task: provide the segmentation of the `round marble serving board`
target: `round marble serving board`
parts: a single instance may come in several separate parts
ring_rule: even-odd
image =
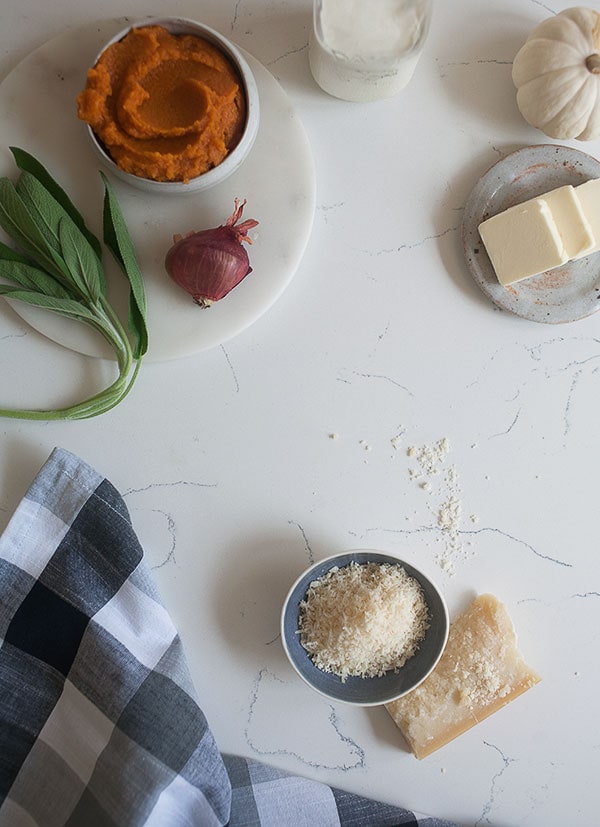
[[[295,274],[309,238],[315,210],[315,176],[313,158],[306,134],[288,97],[273,76],[253,57],[245,54],[255,76],[260,96],[260,124],[255,144],[242,167],[221,184],[205,192],[169,196],[148,194],[111,177],[135,247],[147,290],[149,339],[148,359],[159,361],[187,356],[222,343],[250,326],[276,301]],[[33,154],[65,189],[94,232],[101,240],[103,187],[98,164],[83,123],[77,117],[75,97],[85,84],[86,72],[107,40],[132,21],[122,18],[103,21],[57,36],[25,58],[0,84],[0,119],[2,126],[0,173],[15,180],[19,174],[8,147],[17,146]],[[175,234],[219,226],[232,214],[235,197],[248,199],[243,217],[256,219],[260,224],[250,234],[254,244],[248,247],[253,272],[225,298],[208,309],[200,309],[186,293],[168,278],[163,260]],[[11,304],[21,317],[50,339],[84,354],[112,358],[112,352],[98,334],[81,324],[15,301]],[[107,249],[104,257],[109,285],[109,296],[125,320],[127,312],[127,284]]]
[[[506,156],[491,167],[479,180],[473,189],[465,206],[462,229],[463,248],[469,269],[479,287],[499,307],[529,320],[548,323],[567,323],[586,317],[600,309],[600,254],[594,254],[508,286],[500,285],[478,232],[478,226],[484,220],[512,206],[564,185],[576,186],[592,178],[600,178],[600,161],[585,153],[567,146],[542,144],[522,148]]]

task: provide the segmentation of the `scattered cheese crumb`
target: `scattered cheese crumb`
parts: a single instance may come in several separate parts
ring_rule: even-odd
[[[438,465],[443,462],[450,448],[449,440],[444,437],[431,445],[424,445],[416,452],[410,456],[416,456],[423,472],[427,474],[434,474],[438,473]]]
[[[454,560],[463,550],[460,535],[462,508],[460,497],[459,475],[454,465],[444,469],[444,464],[450,450],[450,441],[446,436],[432,443],[419,446],[412,446],[407,450],[407,455],[417,460],[418,468],[409,468],[408,472],[410,480],[420,480],[420,487],[427,492],[433,491],[430,479],[444,470],[442,491],[440,493],[441,500],[438,505],[431,503],[430,508],[442,533],[440,539],[444,546],[444,551],[437,556],[437,561],[443,571],[450,575],[454,573]]]
[[[332,440],[337,440],[339,437],[340,436],[336,433],[334,432],[329,434],[329,438]]]
[[[449,532],[457,532],[460,526],[461,510],[461,501],[455,496],[451,495],[447,501],[441,505],[438,514],[438,524],[440,528]]]
[[[319,670],[336,674],[344,681],[350,676],[377,677],[391,670],[397,671],[415,653],[429,626],[429,612],[420,584],[399,565],[371,563],[359,564],[354,562],[342,568],[334,567],[321,577],[311,583],[300,606],[299,631],[301,643]]]

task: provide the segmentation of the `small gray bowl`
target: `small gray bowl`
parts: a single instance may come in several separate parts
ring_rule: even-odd
[[[294,669],[307,684],[326,697],[335,701],[362,706],[377,706],[393,701],[413,690],[429,675],[439,661],[447,641],[449,629],[449,615],[444,599],[435,585],[420,571],[408,563],[392,555],[373,550],[355,550],[329,557],[311,566],[295,581],[286,598],[281,615],[281,632],[283,647]],[[360,564],[372,562],[401,565],[409,576],[413,577],[421,586],[430,612],[430,626],[416,653],[396,672],[390,671],[379,677],[371,678],[349,677],[344,682],[335,674],[325,672],[317,668],[301,644],[298,632],[299,620],[299,606],[304,597],[311,582],[322,577],[332,566],[343,567],[353,562]]]
[[[174,18],[149,18],[135,23],[120,31],[104,45],[94,61],[94,65],[109,46],[121,40],[134,28],[150,26],[161,26],[173,34],[190,34],[205,39],[220,49],[230,60],[237,69],[243,83],[246,102],[246,121],[243,133],[238,143],[219,165],[188,181],[158,181],[125,172],[113,160],[91,128],[87,125],[87,132],[93,148],[105,169],[120,179],[143,191],[164,195],[177,195],[187,193],[196,193],[218,185],[236,171],[245,160],[253,145],[258,131],[260,115],[259,92],[253,73],[242,53],[234,44],[214,29],[189,19],[176,17]]]

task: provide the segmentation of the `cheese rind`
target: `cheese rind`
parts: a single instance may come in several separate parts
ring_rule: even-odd
[[[480,595],[451,625],[448,641],[438,665],[423,683],[405,696],[386,705],[387,710],[402,733],[415,756],[421,759],[442,747],[520,695],[540,680],[540,676],[526,664],[518,648],[513,624],[505,607],[493,595]]]
[[[500,283],[506,286],[566,263],[569,257],[565,249],[564,243],[548,205],[542,198],[537,198],[509,208],[479,224],[479,232]]]

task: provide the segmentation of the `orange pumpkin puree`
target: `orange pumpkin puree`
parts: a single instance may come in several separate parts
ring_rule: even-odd
[[[78,117],[87,122],[117,165],[123,170],[138,176],[159,181],[187,181],[218,165],[238,143],[245,123],[246,103],[241,79],[231,62],[218,48],[202,38],[192,35],[173,35],[161,26],[148,26],[133,29],[120,41],[108,47],[88,74],[86,87],[77,97]]]

